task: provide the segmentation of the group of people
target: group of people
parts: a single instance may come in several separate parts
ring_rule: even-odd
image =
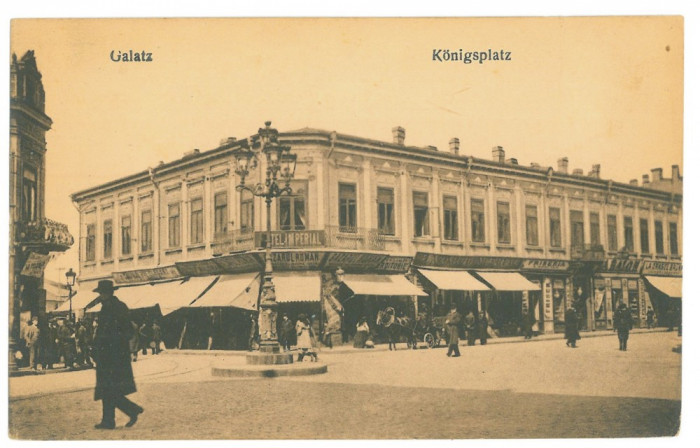
[[[464,323],[461,315],[457,310],[457,306],[453,304],[445,322],[448,348],[447,357],[457,357],[461,356],[459,349],[461,326],[463,325],[465,330],[469,346],[475,346],[477,337],[482,345],[486,345],[488,337],[488,328],[489,322],[484,311],[480,311],[477,318],[471,309],[464,318]]]
[[[132,362],[137,362],[139,351],[145,356],[150,348],[151,354],[156,355],[160,353],[162,340],[160,325],[154,320],[150,322],[147,321],[140,324],[132,319],[131,323],[132,331],[129,340],[129,346]]]
[[[33,370],[45,370],[52,369],[62,364],[65,368],[75,369],[83,367],[94,367],[92,356],[94,335],[99,321],[86,317],[73,323],[70,319],[60,318],[52,318],[42,327],[38,316],[33,316],[25,325],[21,327],[18,348],[17,361],[20,367],[27,367]]]
[[[283,351],[291,351],[293,345],[298,349],[297,362],[301,362],[306,356],[310,356],[311,360],[314,362],[318,361],[318,355],[317,351],[318,343],[310,318],[304,313],[298,315],[296,323],[293,323],[287,314],[283,314],[279,330],[279,341]]]

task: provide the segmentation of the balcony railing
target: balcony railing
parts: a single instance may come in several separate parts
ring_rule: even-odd
[[[17,242],[23,246],[29,248],[52,252],[63,252],[69,249],[74,243],[74,239],[65,224],[48,219],[44,219],[28,222],[18,222],[16,227],[17,231]]]
[[[385,250],[385,237],[379,233],[378,229],[372,229],[355,227],[341,226],[326,226],[327,238],[327,243],[328,247],[356,250]]]
[[[212,244],[212,250],[213,254],[227,254],[227,253],[251,250],[255,248],[255,233],[250,229],[239,229],[231,231],[219,233],[215,234]]]
[[[605,259],[605,251],[602,245],[584,244],[579,245],[571,245],[570,250],[570,255],[571,259],[575,260],[590,261],[601,261]]]

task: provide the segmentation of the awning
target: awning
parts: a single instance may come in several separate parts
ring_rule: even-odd
[[[280,303],[297,302],[320,302],[321,286],[321,272],[275,272],[273,275],[273,283],[275,287],[276,297],[276,301]]]
[[[417,269],[420,273],[439,289],[444,290],[482,291],[488,290],[492,289],[490,287],[481,282],[465,271],[453,271],[435,270]]]
[[[682,277],[670,277],[648,276],[643,277],[655,288],[664,294],[672,298],[682,298]]]
[[[79,310],[84,308],[93,300],[97,297],[97,293],[96,293],[89,290],[85,291],[80,291],[74,294],[72,298],[72,301],[68,300],[64,302],[57,308],[50,312],[69,312],[72,304],[72,310],[74,311]]]
[[[192,307],[232,307],[250,310],[256,310],[257,306],[259,289],[259,273],[246,273],[248,274],[226,275],[220,276],[217,282],[200,298],[188,306]]]
[[[428,296],[425,292],[410,282],[402,275],[354,274],[346,274],[343,283],[356,295],[404,296]]]
[[[489,272],[477,271],[477,274],[487,282],[497,291],[535,291],[540,290],[540,286],[530,281],[518,272]]]

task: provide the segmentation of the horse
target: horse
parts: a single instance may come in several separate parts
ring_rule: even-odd
[[[389,341],[389,350],[396,350],[396,341],[405,335],[407,342],[408,348],[417,349],[417,342],[415,336],[415,330],[416,322],[411,318],[404,316],[397,316],[395,311],[392,307],[388,307],[378,312],[376,322],[377,326],[385,328]]]

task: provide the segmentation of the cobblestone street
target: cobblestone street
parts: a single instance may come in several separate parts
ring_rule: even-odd
[[[92,428],[100,419],[101,404],[92,400],[93,370],[10,379],[10,433],[15,438],[47,440],[72,439],[229,439],[287,438],[531,438],[554,437],[641,437],[674,435],[678,429],[680,408],[680,355],[670,350],[681,342],[675,333],[632,333],[627,353],[618,351],[616,336],[584,338],[577,349],[566,348],[563,339],[469,347],[461,347],[462,358],[446,358],[444,348],[432,350],[369,351],[325,350],[320,355],[328,365],[328,374],[308,377],[264,379],[232,379],[211,377],[211,366],[244,362],[244,357],[211,353],[188,355],[172,352],[140,359],[134,366],[139,391],[130,397],[147,409],[134,428],[123,428],[127,418],[120,414],[115,431],[99,431]]]

